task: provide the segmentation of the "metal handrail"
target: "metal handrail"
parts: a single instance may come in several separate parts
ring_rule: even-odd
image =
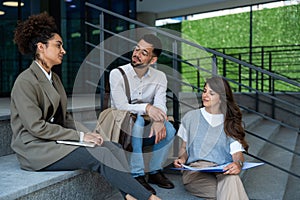
[[[240,64],[249,68],[267,75],[280,80],[296,86],[300,87],[300,83],[290,80],[278,75],[245,62],[217,51],[202,46],[184,39],[177,36],[156,28],[154,27],[149,27],[149,26],[145,24],[129,18],[110,11],[100,7],[87,2],[86,1],[86,6],[93,8],[111,15],[115,17],[117,17],[126,21],[142,27],[156,32],[180,42],[184,43],[196,48],[204,50],[209,53],[219,56],[236,63]]]
[[[291,106],[297,108],[297,106],[286,101],[284,101],[271,95],[261,92],[255,89],[239,83],[235,81],[228,79],[231,82],[255,92],[261,95],[277,101],[282,103],[288,106]],[[179,58],[173,58],[177,61],[190,65],[190,66],[195,68],[195,69],[204,71],[205,72],[211,72],[203,68],[201,68],[198,66],[183,60]],[[130,39],[115,33],[105,29],[101,31],[103,31],[112,35],[118,37],[134,44],[136,42]],[[185,83],[175,77],[167,75],[169,79],[176,79],[175,81],[179,82],[184,85],[189,86],[194,89],[200,90],[199,89],[199,88],[195,86],[190,85],[192,84]],[[124,60],[129,61],[128,58],[126,58],[121,55],[116,54],[105,49],[102,50],[106,52],[107,53],[109,53]],[[86,22],[87,25],[97,28],[99,28],[99,26],[94,25],[90,23]],[[99,48],[99,47],[88,42],[85,43],[95,48]],[[170,55],[163,53],[166,56],[171,58],[171,55]],[[287,126],[288,128],[288,124],[283,126]]]
[[[142,23],[123,16],[92,4],[86,2],[86,6],[93,8],[105,13],[124,20],[131,23],[145,28],[156,32],[180,42],[184,43],[193,47],[204,50],[209,53],[213,54],[214,56],[218,56],[231,61],[240,65],[242,65],[248,68],[269,76],[295,86],[300,87],[300,83],[288,79],[279,75],[260,68],[246,62],[237,59],[233,57],[211,49],[206,48],[194,43],[166,32],[153,27],[149,27],[148,25]],[[259,158],[258,159],[255,155],[247,154],[252,157],[260,160],[292,175],[300,179],[300,176],[293,173],[287,170]],[[87,25],[92,26],[99,29],[103,31],[119,37],[119,35],[112,32],[108,30],[104,29],[99,26],[86,22]],[[176,61],[182,61],[197,69],[200,69],[200,67],[179,59],[172,57]],[[281,100],[273,96],[268,97],[274,100],[279,101]],[[200,88],[187,84],[180,80],[180,83],[188,85],[194,88]],[[93,83],[87,83],[95,86],[96,87],[100,87]],[[87,42],[87,44],[95,47],[97,46]],[[252,88],[248,89],[255,90],[257,93],[260,92]],[[283,123],[277,122],[281,125],[286,126]],[[168,78],[172,78],[177,80],[176,77],[171,77]],[[179,102],[178,100],[175,100],[171,97],[167,97],[172,99]],[[293,129],[294,127],[285,126]],[[299,132],[298,128],[293,130],[295,130]],[[260,93],[261,95],[265,95],[264,93]],[[256,133],[252,135],[257,136]],[[127,40],[129,38],[123,38]],[[106,53],[111,53],[110,51]],[[294,155],[299,155],[298,153]],[[250,131],[245,130],[248,132]],[[247,87],[249,86],[244,86]],[[103,89],[105,88],[100,88]]]
[[[86,2],[86,5],[92,8],[99,10],[99,11],[113,16],[134,24],[156,32],[169,37],[175,40],[189,45],[206,51],[211,53],[215,56],[220,56],[224,59],[230,60],[233,62],[246,67],[251,70],[254,70],[263,74],[265,74],[272,78],[295,86],[300,88],[300,83],[297,82],[276,74],[250,64],[232,57],[224,54],[220,52],[206,48],[176,36],[162,30],[160,30],[154,27],[149,27],[145,24],[123,16],[92,4]],[[277,96],[267,94],[258,90],[254,89],[251,87],[246,86],[239,83],[235,82],[240,87],[249,88],[249,91],[254,91],[258,95],[264,96],[275,101],[285,104],[287,106],[291,106],[297,108],[292,110],[294,111],[298,109],[297,106],[286,101],[280,100],[282,99],[275,97]],[[209,71],[198,66],[192,64],[187,61],[182,60],[176,57],[162,53],[166,56],[173,59],[173,62],[178,62],[185,63],[191,66],[196,69],[213,74],[214,71]],[[86,24],[95,28],[99,29],[104,32],[118,37],[122,37],[118,34],[113,32],[106,29],[102,26],[98,25],[94,25],[86,21]],[[123,39],[133,43],[136,42],[124,37]],[[191,88],[195,89],[198,87],[193,87]]]
[[[249,153],[244,153],[247,155],[253,158],[263,162],[266,164],[267,164],[276,168],[289,174],[290,175],[291,175],[299,179],[300,179],[300,175],[297,174],[291,171],[285,169],[279,166],[267,161],[267,160],[262,159],[254,155]]]

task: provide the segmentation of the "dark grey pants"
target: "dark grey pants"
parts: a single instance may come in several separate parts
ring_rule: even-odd
[[[60,171],[81,169],[93,171],[100,173],[110,184],[117,188],[121,191],[123,195],[128,194],[140,200],[145,199],[149,199],[151,193],[147,190],[133,178],[129,172],[128,163],[124,151],[117,144],[110,142],[104,142],[102,146],[91,148],[80,147],[75,150],[60,160],[41,170],[42,171]]]

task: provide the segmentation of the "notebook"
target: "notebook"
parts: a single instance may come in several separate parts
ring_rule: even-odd
[[[95,147],[96,145],[95,143],[85,142],[72,141],[68,140],[57,140],[56,142],[60,144],[74,145],[78,146],[91,147]]]
[[[192,171],[209,172],[226,172],[222,169],[227,165],[231,163],[226,163],[226,164],[214,166],[212,167],[201,168],[191,167],[186,165],[182,165],[182,168],[173,168],[171,169],[178,170],[188,170]],[[242,170],[245,170],[262,165],[265,163],[246,162],[245,161]]]

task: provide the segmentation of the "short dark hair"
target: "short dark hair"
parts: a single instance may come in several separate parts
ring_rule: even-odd
[[[150,44],[154,47],[153,52],[155,55],[155,56],[159,57],[162,51],[162,44],[159,38],[153,34],[145,34],[145,36],[144,34],[140,40],[144,40],[146,42]]]

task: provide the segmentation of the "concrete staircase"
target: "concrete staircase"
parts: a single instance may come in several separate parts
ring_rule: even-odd
[[[46,172],[30,172],[21,170],[14,154],[10,147],[11,131],[9,121],[9,114],[3,114],[0,118],[0,199],[80,199],[98,199],[113,200],[122,199],[119,192],[108,184],[100,175],[80,170],[74,171]],[[279,200],[281,199],[288,200],[300,199],[300,192],[299,187],[300,179],[270,165],[266,164],[265,165],[245,171],[241,174],[242,179],[250,199]],[[243,119],[247,130],[256,134],[275,143],[286,147],[300,153],[300,139],[297,132],[283,127],[260,116],[243,111]],[[300,175],[300,158],[292,153],[270,144],[247,133],[247,139],[250,145],[249,153],[254,155],[286,170],[290,170],[299,175]],[[178,173],[170,173],[166,175],[177,185],[174,190],[166,190],[154,186],[157,192],[162,199],[181,199],[194,200],[199,199],[188,194],[183,188],[181,178]],[[81,119],[91,130],[95,125],[95,108],[83,98],[79,101],[86,105],[81,105],[75,106],[70,103],[77,119]],[[182,115],[192,108],[187,106],[181,108]],[[250,157],[246,155],[246,161],[260,162]],[[196,102],[194,96],[191,100],[185,100],[190,105]],[[4,104],[0,101],[1,112]],[[170,115],[173,109],[169,109]],[[197,102],[195,106],[200,106]],[[6,109],[10,107],[6,104]],[[175,155],[170,155],[171,159]]]
[[[59,199],[70,200],[76,199],[99,200],[119,200],[123,199],[119,191],[111,186],[101,175],[81,170],[71,171],[45,172],[32,172],[21,170],[15,154],[10,147],[11,136],[9,103],[9,99],[7,99],[3,102],[0,98],[0,104],[1,112],[5,110],[0,119],[0,175],[0,200],[12,200],[14,199],[23,200]],[[85,97],[81,97],[75,101],[79,104],[77,105],[69,101],[68,105],[72,107],[73,114],[77,120],[83,120],[84,124],[92,130],[95,126],[96,122],[95,118],[95,107]],[[174,199],[175,195],[178,199],[195,200],[200,200],[200,199],[189,194],[183,189],[180,175],[176,174],[166,174],[173,181],[176,189],[170,190],[162,189],[155,185],[152,185],[162,199]]]
[[[250,145],[249,154],[253,155],[266,161],[278,167],[284,169],[281,170],[269,164],[265,164],[262,166],[244,171],[241,173],[241,177],[250,199],[257,200],[257,199],[272,200],[293,200],[300,199],[300,191],[299,189],[300,179],[282,170],[290,171],[299,176],[300,176],[300,156],[267,142],[247,133],[246,139]],[[243,120],[246,130],[274,143],[285,147],[293,151],[300,153],[300,142],[299,131],[286,128],[275,122],[265,119],[263,116],[242,110],[243,114]],[[188,104],[180,107],[181,117],[188,111],[192,109],[191,107],[198,107],[202,103],[194,99],[198,96],[195,94],[180,94],[178,98]],[[253,162],[261,162],[263,161],[256,160],[245,154],[246,161]],[[172,112],[172,107],[169,112]]]
[[[299,187],[300,179],[290,175],[286,172],[268,164],[245,171],[241,176],[250,199],[265,199],[280,200],[282,199],[291,200],[300,198],[299,191],[291,182],[297,182]],[[263,138],[271,141],[276,144],[283,146],[293,151],[299,152],[299,134],[297,131],[285,128],[273,122],[267,120],[255,114],[244,113],[244,120],[246,124],[246,129],[251,132]],[[249,153],[267,161],[287,171],[291,171],[299,176],[300,174],[299,162],[299,157],[291,152],[272,144],[268,143],[249,134],[248,133],[246,138],[250,146]],[[256,160],[246,155],[246,160],[251,161],[256,161]],[[299,164],[296,164],[297,160]]]
[[[107,182],[103,177],[96,173],[93,173],[81,170],[71,171],[45,172],[33,172],[21,170],[15,154],[10,147],[11,135],[12,134],[10,126],[9,114],[2,114],[0,121],[0,181],[0,200],[10,200],[14,199],[27,200],[38,199],[36,200],[47,199],[63,199],[67,200],[82,199],[101,199],[116,200],[121,198],[120,193]],[[95,112],[95,108],[88,109],[88,105],[80,107],[73,107],[74,114],[80,116],[84,120],[89,121]],[[5,103],[1,102],[1,110],[5,109],[9,109],[7,101]],[[82,103],[84,103],[84,98],[81,99]]]

